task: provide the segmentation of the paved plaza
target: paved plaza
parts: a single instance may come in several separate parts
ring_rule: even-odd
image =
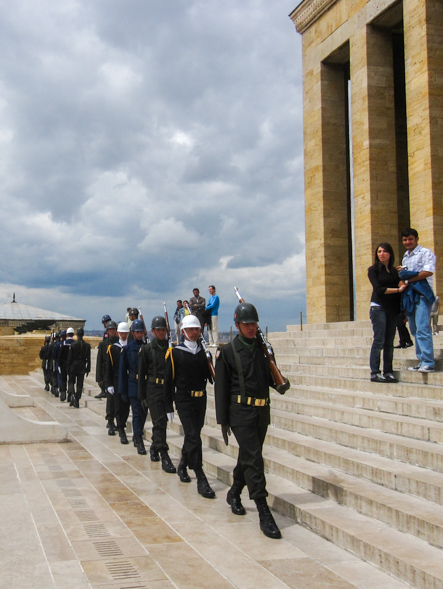
[[[13,409],[21,417],[41,421],[56,420],[69,430],[69,442],[0,446],[1,510],[2,532],[0,539],[0,589],[80,589],[93,588],[149,589],[190,588],[226,589],[234,587],[242,589],[353,589],[399,589],[405,585],[279,514],[275,514],[284,538],[279,541],[268,539],[260,532],[255,505],[245,497],[246,517],[234,516],[225,501],[227,486],[211,477],[210,482],[217,494],[215,501],[197,495],[195,477],[191,484],[180,483],[177,476],[163,472],[159,463],[151,463],[149,456],[138,456],[132,445],[121,445],[119,437],[108,436],[104,418],[104,401],[96,400],[103,407],[103,417],[90,408],[73,409],[44,391],[40,373],[36,372],[26,376],[0,376],[0,392],[32,396],[33,406]],[[169,436],[177,438],[179,434],[172,432]]]

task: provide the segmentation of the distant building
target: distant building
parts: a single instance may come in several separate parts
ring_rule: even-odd
[[[84,327],[86,321],[83,319],[41,309],[16,302],[14,294],[12,303],[8,303],[0,304],[0,335],[9,335],[22,334],[37,331],[47,331],[63,329],[70,327],[76,329],[79,327]]]

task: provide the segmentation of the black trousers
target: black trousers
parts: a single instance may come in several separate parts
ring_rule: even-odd
[[[182,457],[188,467],[194,470],[202,470],[202,448],[201,431],[203,427],[205,418],[207,400],[205,395],[201,397],[195,397],[180,395],[176,395],[175,401],[177,410],[184,432],[184,441],[182,449]]]
[[[233,471],[234,485],[241,490],[247,484],[249,495],[251,500],[267,497],[266,482],[262,449],[266,435],[269,422],[269,407],[253,407],[232,404],[230,408],[230,415],[231,429],[239,445],[239,451],[237,463]]]
[[[152,447],[159,451],[166,450],[167,452],[169,448],[166,439],[167,418],[166,414],[163,387],[157,388],[147,386],[147,399],[152,425]]]
[[[47,368],[42,368],[43,372],[45,385],[49,385],[51,382],[51,374],[49,369]]]
[[[75,396],[77,399],[81,399],[84,385],[85,373],[83,372],[71,372],[69,375],[68,389],[68,393]]]

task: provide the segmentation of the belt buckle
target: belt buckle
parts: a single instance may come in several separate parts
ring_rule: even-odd
[[[255,405],[258,406],[265,406],[266,404],[266,399],[256,399],[255,401]]]

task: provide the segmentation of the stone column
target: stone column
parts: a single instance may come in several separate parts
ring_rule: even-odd
[[[367,269],[373,262],[375,248],[379,242],[387,241],[393,246],[397,261],[399,253],[395,251],[398,240],[398,220],[394,96],[393,59],[391,32],[367,26],[354,32],[350,40],[350,68],[351,74],[354,199],[355,246],[357,313],[357,320],[367,319],[372,288],[367,277]]]
[[[421,245],[431,248],[438,256],[438,265],[443,262],[443,68],[443,3],[439,0],[403,0],[406,77],[406,89],[408,136],[409,181],[411,226],[418,230]],[[438,294],[443,295],[443,272],[436,273],[434,289]]]
[[[345,91],[345,79],[343,66],[327,65],[319,63],[304,76],[305,180],[306,252],[307,276],[307,308],[308,322],[313,323],[350,320],[350,313],[348,240],[346,126]]]

